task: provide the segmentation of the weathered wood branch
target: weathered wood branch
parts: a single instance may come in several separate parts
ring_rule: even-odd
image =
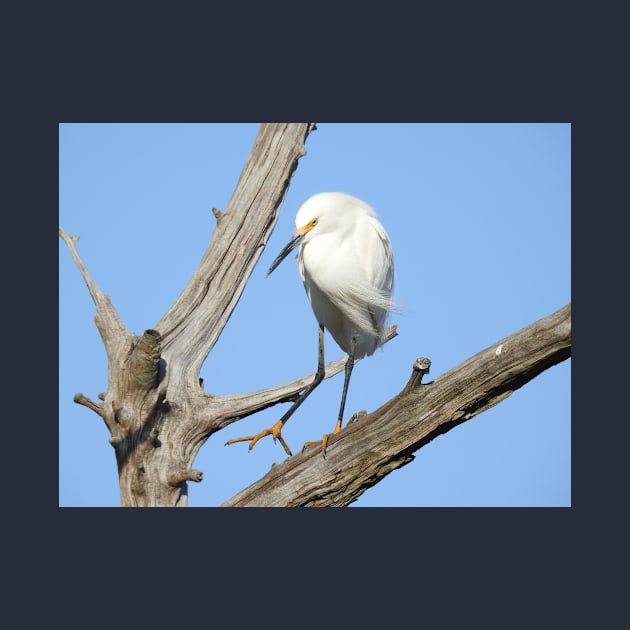
[[[79,236],[69,236],[60,225],[59,229],[59,235],[65,243],[88,288],[90,294],[96,306],[95,323],[103,341],[110,364],[115,361],[125,345],[132,337],[123,324],[109,297],[101,292],[93,280],[77,251],[76,246]]]
[[[207,417],[208,436],[236,421],[280,403],[293,402],[298,394],[304,390],[313,380],[316,373],[312,372],[289,383],[246,394],[233,394],[208,397],[210,413]],[[325,380],[343,371],[347,360],[347,354],[325,366]],[[397,336],[397,325],[392,325],[386,332],[383,339],[383,345]],[[203,399],[199,399],[197,403],[202,416],[206,403]],[[355,364],[362,360],[357,358]]]
[[[427,360],[417,361],[409,381],[399,394],[380,408],[344,429],[329,440],[325,460],[319,448],[312,448],[273,467],[265,476],[224,503],[223,507],[246,506],[286,507],[295,506],[346,506],[355,500],[366,490],[392,471],[412,461],[414,452],[435,438],[493,406],[545,370],[568,358],[571,353],[571,304],[485,349],[428,384],[420,384],[421,377],[428,368]]]
[[[83,394],[79,392],[73,398],[74,402],[85,406],[93,411],[99,415],[104,418],[105,414],[101,404],[95,403],[90,399]]]
[[[198,268],[178,299],[154,328],[161,333],[164,358],[171,367],[170,382],[175,387],[187,387],[194,390],[198,385],[198,375],[204,360],[218,339],[240,297],[277,221],[280,207],[287,191],[299,158],[305,154],[304,140],[315,127],[314,123],[262,124],[233,194],[223,212],[213,209],[217,222],[209,245]]]

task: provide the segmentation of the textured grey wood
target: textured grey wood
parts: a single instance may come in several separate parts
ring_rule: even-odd
[[[569,357],[571,350],[571,304],[485,349],[430,383],[423,385],[417,375],[425,372],[427,360],[418,360],[408,383],[396,397],[331,438],[324,459],[320,449],[312,448],[273,467],[265,476],[224,503],[223,507],[244,506],[290,507],[301,506],[346,506],[389,473],[413,460],[413,453],[431,440],[495,405],[543,371]]]
[[[200,265],[177,300],[157,324],[138,337],[127,331],[110,300],[96,286],[76,249],[77,236],[68,236],[61,226],[59,231],[81,273],[96,306],[95,321],[106,349],[108,362],[108,388],[97,404],[79,392],[73,399],[100,415],[111,433],[110,443],[116,450],[122,506],[187,506],[187,481],[200,481],[203,473],[190,468],[199,449],[212,433],[260,405],[273,404],[273,397],[266,396],[266,402],[252,403],[252,397],[217,398],[205,393],[199,382],[199,371],[234,309],[277,221],[279,211],[298,161],[305,154],[304,141],[315,127],[313,123],[262,124],[234,192],[223,212],[215,209],[216,226]]]

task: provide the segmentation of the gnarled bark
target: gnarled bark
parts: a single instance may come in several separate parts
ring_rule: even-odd
[[[75,395],[75,401],[90,408],[103,418],[111,434],[110,442],[116,451],[122,506],[185,506],[187,502],[187,481],[200,481],[203,475],[191,467],[199,449],[212,433],[256,408],[250,397],[233,397],[227,400],[204,393],[199,383],[199,370],[227,322],[277,221],[279,210],[300,157],[305,154],[304,141],[315,127],[314,123],[262,124],[233,195],[224,211],[214,210],[217,223],[209,245],[197,270],[176,302],[155,326],[138,338],[126,330],[109,299],[96,286],[76,250],[77,237],[69,237],[60,226],[59,231],[82,274],[96,306],[95,320],[107,351],[108,365],[108,389],[99,405],[82,394]],[[279,401],[272,396],[260,408]]]

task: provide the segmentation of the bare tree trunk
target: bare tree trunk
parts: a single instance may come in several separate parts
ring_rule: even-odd
[[[199,370],[228,320],[277,221],[279,210],[300,157],[305,154],[304,141],[315,127],[314,123],[262,124],[233,194],[224,212],[214,210],[217,225],[199,267],[176,302],[154,328],[137,337],[126,330],[108,297],[103,295],[91,279],[76,250],[76,237],[69,237],[60,226],[60,234],[70,249],[96,305],[95,320],[107,351],[108,363],[108,391],[100,396],[103,404],[96,403],[79,393],[74,400],[89,407],[103,418],[111,434],[110,442],[116,450],[122,506],[185,506],[187,502],[187,481],[201,481],[202,473],[191,468],[199,449],[212,433],[241,417],[275,403],[273,391],[268,401],[262,396],[214,397],[204,393],[199,382]]]
[[[308,374],[291,383],[249,394],[213,396],[202,391],[198,373],[232,313],[276,223],[279,210],[300,157],[305,154],[304,141],[315,127],[314,123],[262,124],[233,194],[224,212],[214,209],[217,225],[200,265],[176,302],[155,326],[137,337],[126,330],[109,298],[97,288],[75,249],[78,237],[68,236],[60,226],[59,235],[66,243],[96,305],[95,322],[106,349],[108,361],[108,388],[98,404],[79,392],[73,399],[100,415],[111,433],[110,442],[116,451],[122,506],[187,506],[187,481],[202,481],[202,473],[191,468],[196,455],[210,435],[237,420],[281,402],[290,401],[313,380]],[[386,474],[414,458],[411,453],[436,436],[493,405],[546,368],[570,356],[570,305],[476,356],[429,385],[419,385],[427,364],[418,363],[409,383],[396,398],[331,439],[326,461],[318,448],[288,459],[224,505],[347,505]],[[343,369],[344,357],[326,366],[326,379]],[[392,327],[387,338],[397,334]]]

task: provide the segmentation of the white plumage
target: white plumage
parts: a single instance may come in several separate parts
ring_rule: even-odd
[[[327,329],[340,347],[347,353],[351,353],[351,341],[355,340],[353,356],[357,359],[371,355],[381,343],[388,311],[394,307],[391,299],[394,275],[392,251],[388,235],[370,206],[356,197],[341,193],[321,193],[312,197],[302,205],[296,216],[296,232],[303,234],[298,257],[299,269],[308,297],[317,320]]]
[[[314,379],[278,422],[258,435],[232,439],[227,444],[250,440],[249,450],[264,436],[271,435],[280,441],[287,453],[292,454],[281,434],[281,429],[295,411],[323,379],[325,370],[324,357],[324,328],[328,330],[337,343],[348,355],[345,368],[345,377],[338,419],[333,433],[340,432],[350,377],[355,360],[372,354],[382,342],[388,312],[394,308],[392,297],[394,266],[390,240],[372,208],[360,199],[344,193],[328,192],[317,194],[307,200],[297,212],[295,222],[295,235],[283,249],[269,268],[268,276],[292,250],[299,246],[298,263],[300,274],[319,327],[318,368]],[[322,445],[325,456],[328,435],[324,435]]]

